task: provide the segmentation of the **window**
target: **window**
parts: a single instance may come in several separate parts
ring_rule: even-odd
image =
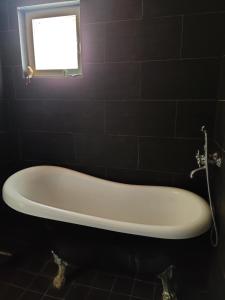
[[[80,10],[79,1],[66,1],[68,2],[46,4],[21,7],[18,8],[18,14],[22,63],[23,71],[26,77],[27,73],[30,69],[33,76],[72,76],[81,74],[81,62],[80,27]]]

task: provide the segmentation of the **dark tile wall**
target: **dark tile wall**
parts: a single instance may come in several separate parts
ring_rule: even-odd
[[[224,47],[222,40],[225,30],[225,6],[224,1],[175,1],[169,2],[156,0],[81,0],[81,25],[83,53],[83,75],[76,78],[68,78],[52,79],[34,78],[30,86],[26,87],[21,72],[16,6],[43,3],[47,0],[5,0],[0,3],[0,35],[5,93],[10,100],[10,118],[18,147],[17,153],[21,167],[43,163],[60,164],[113,180],[143,184],[154,184],[173,185],[188,188],[200,193],[204,192],[198,177],[193,181],[188,180],[189,172],[195,166],[194,155],[196,150],[202,143],[199,133],[200,126],[205,123],[212,134],[219,69],[219,59]]]
[[[217,217],[217,221],[219,229],[219,246],[215,252],[212,270],[211,282],[212,290],[216,290],[218,294],[217,298],[220,300],[224,299],[225,292],[224,288],[225,284],[225,239],[224,240],[225,232],[225,188],[224,184],[225,178],[225,165],[224,161],[225,153],[225,131],[224,133],[225,125],[225,91],[224,87],[225,83],[225,51],[223,51],[220,68],[220,79],[218,93],[218,97],[216,113],[216,117],[214,137],[216,142],[219,153],[221,153],[223,160],[222,168],[216,170],[215,175],[214,198],[216,209]]]
[[[0,78],[0,173],[2,180],[16,169],[46,163],[65,166],[100,177],[122,182],[138,184],[171,185],[192,190],[201,194],[205,193],[204,179],[200,174],[191,181],[189,177],[190,170],[196,167],[194,156],[196,151],[203,143],[199,130],[204,123],[207,127],[211,138],[214,138],[214,118],[217,104],[217,121],[216,140],[223,153],[225,148],[224,124],[225,100],[225,60],[221,63],[220,59],[225,52],[225,0],[175,0],[171,1],[155,0],[81,0],[81,26],[83,53],[83,75],[79,77],[54,79],[34,78],[27,88],[22,77],[16,7],[26,5],[49,2],[57,2],[57,0],[1,0],[0,5],[0,54],[1,59]],[[223,184],[225,176],[224,169],[217,174],[216,185],[217,210],[219,214],[221,237],[225,234],[225,206],[222,200],[224,192]],[[220,289],[225,265],[224,254],[225,247],[222,239],[214,268],[219,284],[213,288],[220,295],[225,295]],[[222,100],[217,102],[219,77],[221,83],[219,87],[219,96]]]
[[[8,173],[11,168],[15,158],[15,152],[14,154],[12,139],[13,141],[12,131],[10,130],[9,109],[9,99],[7,95],[7,91],[5,89],[6,86],[5,81],[4,72],[5,70],[3,66],[2,68],[1,55],[0,57],[0,146],[0,189],[1,187],[3,182],[6,178],[9,173]]]
[[[8,71],[2,66],[1,53],[0,56],[0,189],[2,189],[2,186],[7,177],[16,169],[16,165],[18,148],[15,139],[15,135],[14,135],[9,116],[10,101],[9,94],[7,86],[8,85],[5,79],[5,75]],[[5,220],[7,219],[5,207],[7,206],[0,200],[0,227],[6,226]]]

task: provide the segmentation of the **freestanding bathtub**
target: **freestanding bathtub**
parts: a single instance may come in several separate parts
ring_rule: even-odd
[[[117,183],[97,178],[68,169],[54,166],[36,166],[19,171],[7,179],[3,187],[3,200],[12,208],[23,213],[39,217],[98,228],[119,232],[151,237],[167,239],[184,239],[199,236],[208,230],[211,224],[211,216],[209,207],[206,201],[199,196],[191,192],[181,189],[171,187],[155,186],[142,186]]]

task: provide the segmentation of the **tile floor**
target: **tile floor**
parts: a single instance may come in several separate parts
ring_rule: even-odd
[[[161,286],[158,279],[146,281],[139,278],[134,278],[120,274],[104,273],[97,270],[92,270],[80,271],[70,268],[67,283],[62,290],[58,291],[52,287],[52,281],[56,268],[50,255],[46,253],[34,253],[25,258],[19,258],[12,262],[0,266],[0,300],[55,300],[109,300],[161,300]],[[208,300],[206,291],[189,287],[182,293],[178,300]]]

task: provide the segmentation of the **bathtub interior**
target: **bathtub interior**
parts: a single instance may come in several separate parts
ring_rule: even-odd
[[[190,192],[183,190],[166,187],[146,186],[142,186],[122,184],[104,180],[67,169],[47,166],[41,166],[19,172],[12,183],[12,187],[24,198],[34,202],[72,212],[113,220],[138,224],[154,225],[159,226],[183,226],[197,223],[201,215],[201,208],[202,204],[195,201]]]

